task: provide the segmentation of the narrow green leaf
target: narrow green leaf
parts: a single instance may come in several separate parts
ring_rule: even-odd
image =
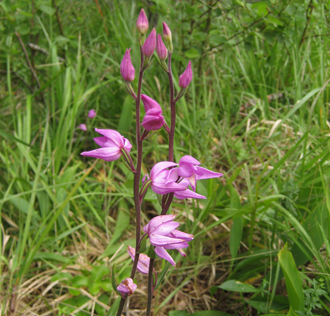
[[[122,109],[118,126],[118,131],[121,133],[129,132],[132,123],[133,117],[133,107],[132,98],[131,96],[127,96],[124,101],[124,104]]]
[[[121,237],[123,233],[127,228],[129,224],[130,220],[129,211],[127,204],[123,198],[119,203],[118,212],[114,234],[113,235],[108,246],[106,247],[109,247],[115,243]]]
[[[304,307],[304,298],[302,286],[302,282],[297,269],[293,258],[291,252],[287,249],[287,245],[279,252],[278,257],[279,261],[285,277],[285,282],[288,295],[289,299],[290,305],[294,310],[298,310],[303,311]]]
[[[297,316],[297,315],[293,309],[292,308],[291,306],[290,309],[287,315],[288,316]]]
[[[119,307],[121,299],[121,297],[118,297],[114,302],[111,307],[107,314],[105,315],[108,316],[115,316]]]

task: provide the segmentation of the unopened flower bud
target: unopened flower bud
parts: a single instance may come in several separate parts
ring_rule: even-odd
[[[137,24],[136,24],[138,32],[141,34],[145,34],[148,30],[149,26],[147,17],[145,13],[144,9],[141,9],[139,16],[137,20]]]
[[[129,296],[134,293],[134,292],[137,287],[137,286],[133,281],[131,278],[125,278],[127,279],[123,280],[117,288],[117,289],[121,294],[121,296],[125,298],[127,296]]]
[[[189,61],[189,62],[186,69],[179,78],[179,87],[183,88],[183,89],[187,88],[190,83],[192,79],[193,73],[192,75],[191,61]]]
[[[158,56],[160,60],[165,60],[167,58],[168,52],[166,47],[162,40],[161,34],[158,34],[157,39],[156,51]]]
[[[153,29],[150,33],[148,37],[145,41],[142,48],[143,54],[147,57],[148,57],[152,56],[156,47],[156,31],[154,27]]]
[[[90,118],[94,118],[96,116],[96,112],[95,109],[93,109],[88,112],[88,117]]]
[[[78,128],[84,131],[87,131],[87,128],[85,124],[81,124],[76,128]]]
[[[132,64],[130,56],[130,52],[131,48],[130,49],[126,49],[126,52],[122,60],[120,67],[120,71],[122,76],[124,80],[130,82],[134,80],[135,74],[135,70]]]
[[[163,37],[166,42],[169,43],[172,41],[172,36],[171,32],[169,28],[165,22],[163,22]]]

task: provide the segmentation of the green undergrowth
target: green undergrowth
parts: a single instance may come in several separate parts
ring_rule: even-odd
[[[115,284],[129,276],[132,262],[126,250],[128,245],[134,246],[134,225],[133,178],[121,160],[109,163],[80,156],[81,151],[96,149],[94,127],[116,129],[134,144],[134,103],[123,87],[119,66],[126,48],[131,47],[133,65],[138,69],[139,49],[135,25],[139,10],[144,7],[151,25],[161,32],[161,22],[165,21],[171,28],[174,41],[173,70],[175,87],[178,92],[178,77],[191,59],[194,76],[187,94],[177,103],[177,125],[175,143],[175,161],[184,155],[193,155],[205,167],[224,174],[223,178],[200,181],[197,190],[208,200],[174,201],[172,208],[181,224],[180,229],[195,235],[184,257],[172,251],[176,268],[161,260],[156,261],[159,282],[154,295],[154,315],[284,315],[328,315],[330,311],[329,257],[330,253],[329,137],[330,129],[328,110],[330,101],[328,44],[329,5],[321,1],[95,1],[15,1],[0,1],[0,79],[1,83],[0,136],[0,313],[72,315],[110,315],[117,298],[111,278],[113,272]],[[143,92],[161,103],[166,120],[170,121],[168,104],[169,90],[167,78],[155,58],[146,73]],[[150,136],[144,143],[143,175],[149,172],[154,163],[167,159],[167,133],[162,130]],[[142,313],[146,305],[146,278],[137,274],[138,291],[130,298],[130,307]],[[142,222],[146,223],[161,210],[156,195],[150,189],[145,198]],[[87,112],[95,108],[98,116],[89,120]],[[87,124],[87,132],[76,128],[80,124]],[[132,157],[137,153],[133,144]]]

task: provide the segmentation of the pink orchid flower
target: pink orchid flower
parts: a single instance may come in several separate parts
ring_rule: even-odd
[[[82,151],[81,155],[86,156],[102,159],[106,161],[113,161],[119,159],[123,153],[123,149],[128,155],[132,147],[128,139],[124,138],[121,134],[114,130],[106,129],[99,129],[95,128],[95,131],[104,136],[102,137],[97,137],[93,139],[101,148],[89,151],[83,152]]]
[[[123,280],[117,288],[117,290],[122,294],[120,295],[124,298],[133,294],[137,287],[137,286],[133,281],[131,278],[125,278],[127,279]]]
[[[160,215],[162,216],[157,216],[150,221],[147,225],[143,227],[144,232],[148,234],[151,245],[155,246],[155,252],[159,257],[164,259],[171,263],[174,267],[176,265],[173,259],[166,250],[173,249],[177,249],[181,255],[186,256],[182,249],[188,247],[188,242],[194,238],[193,235],[189,234],[176,230],[176,228],[181,224],[173,221],[176,215]]]

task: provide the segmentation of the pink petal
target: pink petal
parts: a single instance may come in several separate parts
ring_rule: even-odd
[[[172,238],[164,236],[157,235],[151,234],[149,232],[149,239],[151,244],[155,246],[164,246],[172,244],[181,243],[185,240],[174,238]]]
[[[198,172],[197,176],[197,180],[213,178],[215,178],[223,176],[223,174],[211,171],[207,169],[200,167],[196,167],[197,171],[196,173]]]
[[[95,128],[95,131],[104,136],[110,139],[116,144],[120,147],[123,147],[124,145],[124,140],[123,142],[124,137],[118,132],[114,130],[108,129],[101,129]]]
[[[171,263],[173,266],[177,266],[176,265],[173,259],[167,252],[163,247],[155,247],[155,252],[159,257],[164,259]]]
[[[190,234],[183,232],[182,232],[178,230],[174,230],[170,233],[170,237],[171,235],[172,237],[182,239],[186,241],[190,241],[194,239],[194,236]]]
[[[168,245],[162,246],[165,248],[163,249],[168,249],[168,250],[172,249],[176,249],[187,248],[188,247],[188,243],[186,242],[180,242],[182,243],[171,244],[173,245]]]
[[[196,193],[188,189],[184,190],[186,191],[176,191],[174,194],[175,197],[179,199],[193,198],[198,199],[206,199],[206,197],[202,195]]]
[[[103,160],[108,161],[114,161],[120,158],[121,154],[121,151],[116,147],[108,147],[106,148],[101,148],[94,150],[80,153],[82,154],[80,155],[86,156],[103,159]]]
[[[167,222],[167,223],[160,225],[155,229],[152,232],[152,234],[158,235],[160,236],[164,236],[168,234],[174,230],[181,225],[177,222]]]
[[[160,162],[154,165],[150,173],[150,177],[153,181],[156,178],[159,173],[165,169],[171,167],[179,165],[173,162],[165,161],[162,162]]]
[[[157,216],[150,220],[149,224],[146,225],[143,229],[144,231],[145,227],[146,227],[150,225],[151,229],[150,233],[151,233],[159,226],[172,221],[176,216],[177,215],[159,215],[161,216]],[[147,232],[146,230],[145,232]]]
[[[106,137],[102,136],[103,137],[95,137],[94,139],[95,143],[101,147],[117,147],[115,148],[120,149],[116,143],[115,143],[110,139]]]
[[[177,181],[179,177],[178,172],[178,168],[174,168],[170,170],[169,170],[165,183],[166,184],[173,182],[176,182]]]
[[[180,159],[179,164],[181,167],[181,164],[186,163],[196,165],[200,165],[201,163],[197,160],[191,156],[187,155],[184,156]]]

